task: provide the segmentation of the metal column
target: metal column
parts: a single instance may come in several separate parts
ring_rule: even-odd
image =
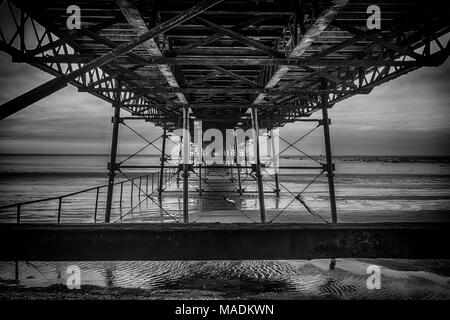
[[[275,190],[274,190],[277,196],[281,195],[280,194],[279,184],[278,169],[278,161],[277,157],[278,155],[276,154],[274,136],[273,129],[271,129],[270,132],[271,146],[272,160],[274,167],[274,174],[275,186]]]
[[[248,151],[249,145],[247,139],[244,139],[244,163],[246,175],[248,175],[248,154],[247,149]]]
[[[199,195],[202,195],[202,190],[203,192],[202,187],[202,163],[199,163],[198,168],[199,175],[198,176],[198,185],[199,185],[198,189]]]
[[[188,174],[189,174],[190,146],[189,120],[189,107],[185,106],[183,109],[183,134],[182,149],[183,155],[182,159],[183,163],[182,168],[183,166],[183,222],[188,224],[189,220],[189,213],[188,215],[189,208],[189,204],[188,200],[189,194],[189,185],[188,187],[189,179]]]
[[[225,161],[224,162],[228,167],[228,162],[227,160],[229,159],[230,155],[234,155],[232,161],[229,163],[229,167],[230,179],[233,184],[235,180],[233,167],[236,162],[236,159],[234,154],[235,150],[234,145],[235,145],[234,140],[234,130],[233,133],[233,143],[232,148],[228,143],[230,138],[228,134],[230,132],[226,129],[224,129],[224,140],[225,138],[224,145],[224,150],[226,150],[224,157]]]
[[[236,131],[234,131],[234,147],[235,152],[234,156],[234,160],[236,164],[237,168],[238,186],[239,189],[238,190],[239,194],[242,195],[242,191],[241,174],[241,169],[240,158],[238,162],[238,141],[236,133]]]
[[[163,129],[162,142],[162,147],[160,163],[159,185],[158,192],[158,197],[161,198],[163,189],[164,175],[164,168],[166,157],[165,148],[166,150],[166,140],[167,134],[165,125]]]
[[[334,166],[332,158],[332,154],[330,136],[329,125],[328,110],[327,95],[323,94],[321,97],[323,125],[324,129],[324,134],[326,157],[326,166],[327,174],[329,189],[330,201],[332,220],[333,223],[337,223],[337,215],[335,194],[334,181]],[[321,87],[324,87],[323,83]]]
[[[184,163],[182,162],[183,154],[182,152],[183,148],[183,143],[182,141],[183,137],[180,137],[179,144],[180,148],[179,149],[179,153],[178,155],[180,163]],[[179,188],[180,178],[180,172],[178,169],[177,174],[177,178],[176,180],[177,184],[177,188]]]
[[[259,131],[258,120],[257,109],[253,106],[251,110],[252,125],[254,150],[256,163],[256,174],[258,190],[258,194],[260,211],[261,222],[264,223],[266,222],[265,212],[264,195],[263,184],[261,172],[260,154],[259,141]]]
[[[196,154],[193,156],[196,157],[195,161],[198,165],[198,189],[199,195],[202,195],[202,173],[203,151],[203,140],[202,133],[203,133],[201,120],[194,123],[194,126],[196,140],[195,143],[197,147]]]
[[[106,204],[105,217],[105,223],[109,223],[110,221],[112,204],[114,184],[115,177],[116,163],[117,154],[118,138],[120,119],[120,94],[121,84],[119,80],[116,80],[116,85],[117,91],[114,104],[113,102],[114,110],[113,125],[112,142],[111,146],[109,167],[108,178],[108,184]]]

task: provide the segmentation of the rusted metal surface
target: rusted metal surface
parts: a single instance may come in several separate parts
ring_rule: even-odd
[[[310,28],[305,32],[300,41],[289,54],[289,57],[301,57],[306,51],[317,39],[325,30],[348,1],[349,0],[332,0],[328,8],[325,8],[321,14]],[[280,65],[277,70],[270,80],[266,83],[265,88],[274,88],[289,71],[289,66]],[[260,104],[263,102],[265,95],[260,93],[255,100],[253,104]]]
[[[137,35],[141,35],[147,33],[149,30],[141,15],[139,11],[135,6],[133,2],[129,0],[117,0],[116,2],[120,8],[122,13],[127,20],[130,25],[134,27]],[[165,64],[159,64],[158,66],[159,70],[163,75],[166,79],[168,83],[171,87],[179,88],[179,85],[174,75],[171,70],[169,65]],[[144,45],[152,57],[162,57],[162,53],[155,41],[152,38],[144,43]],[[180,102],[186,104],[188,103],[186,97],[181,93],[177,93],[177,96]]]

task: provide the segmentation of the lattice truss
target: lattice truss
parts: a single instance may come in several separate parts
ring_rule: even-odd
[[[383,27],[379,30],[367,30],[366,24],[368,3],[360,0],[306,1],[245,1],[229,3],[225,1],[137,46],[129,51],[68,81],[82,91],[88,92],[106,101],[113,102],[115,93],[119,91],[122,107],[133,115],[171,129],[182,127],[180,106],[188,104],[193,118],[212,122],[210,126],[217,125],[217,114],[221,114],[220,121],[230,127],[250,127],[248,107],[258,105],[261,128],[273,128],[309,116],[319,108],[325,97],[329,106],[357,94],[367,94],[376,86],[424,66],[436,66],[442,64],[449,55],[449,13],[445,5],[425,5],[421,2],[380,1]],[[80,30],[68,30],[65,26],[68,15],[64,11],[72,2],[63,0],[40,1],[38,5],[20,0],[2,0],[0,6],[0,49],[10,54],[15,62],[26,62],[57,77],[68,76],[88,63],[170,19],[188,9],[193,4],[174,1],[93,0],[81,3],[83,24]],[[120,77],[122,85],[118,89],[114,80]],[[61,80],[60,87],[66,86],[66,82]]]
[[[69,74],[84,66],[86,61],[90,60],[89,51],[76,44],[75,40],[83,37],[87,37],[104,45],[106,50],[116,48],[117,44],[105,37],[98,35],[98,31],[112,26],[123,19],[121,15],[97,24],[92,25],[85,29],[69,31],[65,33],[60,29],[46,23],[46,14],[38,11],[34,8],[28,13],[26,4],[19,1],[1,1],[0,8],[1,15],[0,30],[0,49],[11,55],[14,62],[26,62],[56,77]],[[96,67],[69,82],[81,91],[87,91],[103,100],[112,103],[117,100],[118,92],[122,108],[131,113],[135,112],[135,105],[146,105],[146,115],[159,117],[163,120],[167,120],[167,114],[160,109],[150,107],[152,102],[156,101],[144,94],[133,91],[131,87],[139,85],[139,81],[147,81],[141,75],[113,61],[108,66]],[[134,76],[136,81],[121,82],[121,87],[119,91],[115,79],[124,74]],[[129,57],[142,63],[143,59],[137,55],[130,53]],[[169,113],[176,115],[176,110]],[[165,121],[161,124],[171,124]],[[61,83],[62,88],[65,83]]]

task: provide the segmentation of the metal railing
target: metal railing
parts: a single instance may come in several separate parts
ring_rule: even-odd
[[[21,223],[21,212],[23,207],[38,203],[57,201],[58,205],[56,221],[60,224],[62,216],[64,199],[85,193],[96,191],[93,219],[95,224],[97,221],[97,216],[99,209],[99,197],[102,189],[108,189],[108,184],[101,185],[63,195],[23,202],[16,203],[4,206],[0,206],[0,211],[16,207],[16,223]],[[130,181],[131,195],[130,199],[131,207],[133,206],[133,194],[135,186],[141,196],[141,194],[150,195],[159,189],[159,180],[160,172],[153,172],[149,174],[125,179],[114,183],[114,187],[121,185],[120,186],[119,207],[122,208],[124,189],[124,185]],[[176,173],[176,170],[172,169],[167,169],[163,171],[164,176],[163,179],[163,185],[164,187]],[[145,184],[143,188],[143,180]],[[136,181],[140,181],[137,184]]]

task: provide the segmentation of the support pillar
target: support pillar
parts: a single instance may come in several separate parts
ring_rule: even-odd
[[[244,140],[244,163],[245,167],[246,175],[248,175],[248,153],[247,151],[249,147],[248,141],[245,138]]]
[[[198,186],[199,190],[198,188],[199,195],[202,195],[202,190],[203,192],[202,187],[202,164],[200,161],[198,171],[199,173],[198,178],[198,182],[199,188]]]
[[[162,152],[160,162],[160,168],[159,181],[158,196],[160,200],[161,198],[163,189],[164,173],[164,168],[166,157],[166,151],[165,153],[166,145],[166,141],[167,133],[165,125],[163,129],[162,142]]]
[[[238,187],[238,191],[241,196],[242,194],[241,173],[241,168],[240,161],[238,161],[238,141],[236,133],[236,130],[234,133],[234,147],[235,152],[234,156],[234,160],[236,164],[237,168]]]
[[[119,80],[116,80],[116,87],[118,90],[116,94],[115,101],[113,104],[114,110],[113,124],[112,141],[110,155],[108,178],[108,184],[106,204],[105,215],[105,223],[109,223],[110,221],[112,205],[114,184],[115,179],[116,163],[117,154],[118,138],[119,129],[120,121],[120,94],[121,84]]]
[[[182,154],[183,146],[183,137],[181,137],[179,141],[179,146],[180,146],[179,150],[179,154],[178,155],[180,163],[184,163],[182,162],[183,152]],[[177,174],[177,178],[176,180],[177,184],[177,188],[179,188],[180,180],[180,172],[178,169]]]
[[[182,149],[183,155],[182,159],[183,163],[183,222],[188,224],[189,220],[189,187],[188,185],[189,181],[189,174],[190,146],[189,119],[189,107],[185,106],[183,109],[183,138]]]
[[[330,202],[332,219],[332,223],[337,223],[337,215],[335,194],[334,179],[334,166],[332,158],[332,154],[330,136],[329,125],[328,110],[327,95],[323,94],[321,98],[322,100],[322,113],[324,132],[325,147],[326,157],[326,167],[329,189]]]
[[[224,150],[226,150],[225,154],[224,155],[225,161],[224,163],[228,166],[229,166],[230,179],[233,184],[235,181],[234,172],[233,168],[236,162],[236,159],[234,154],[235,150],[234,135],[234,131],[230,131],[226,129],[224,129],[224,135],[223,135],[225,140],[224,143]],[[227,160],[229,159],[231,155],[233,155],[232,160],[228,162]],[[232,141],[232,143],[229,142]]]
[[[271,146],[272,160],[274,168],[274,174],[275,186],[275,190],[274,190],[277,196],[278,198],[280,194],[279,184],[278,169],[278,167],[277,150],[276,151],[274,138],[273,127],[270,131]]]
[[[253,106],[251,109],[252,126],[254,150],[256,163],[256,174],[258,190],[258,194],[260,211],[261,222],[264,223],[266,222],[265,212],[264,195],[263,184],[261,170],[260,156],[259,139],[259,131],[258,120],[257,109]]]
[[[202,126],[202,122],[197,120],[194,124],[195,139],[194,143],[196,144],[196,148],[197,148],[196,152],[194,155],[194,162],[192,163],[197,163],[198,165],[198,189],[199,195],[202,195],[203,190],[202,187],[202,174],[203,152],[203,139],[202,135],[203,133]]]

